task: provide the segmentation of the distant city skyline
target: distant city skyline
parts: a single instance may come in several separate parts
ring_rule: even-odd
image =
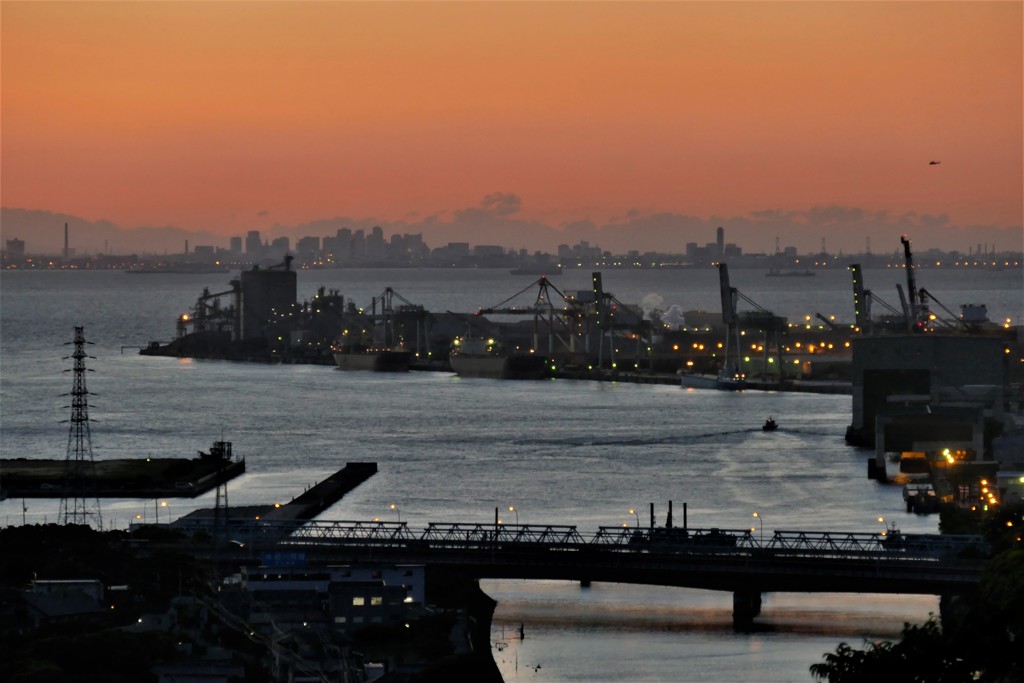
[[[869,3],[865,2],[361,3],[108,3],[4,3],[2,78],[4,236],[24,239],[29,248],[53,248],[53,240],[9,219],[15,207],[77,217],[79,249],[164,250],[189,236],[209,242],[256,229],[270,236],[316,234],[315,225],[421,233],[431,242],[461,241],[551,251],[560,243],[588,240],[609,249],[677,251],[723,224],[747,250],[772,252],[776,237],[803,252],[818,249],[823,238],[830,252],[891,249],[903,231],[928,247],[964,250],[979,243],[1017,249],[1024,233],[1024,40],[1024,4],[1011,2]]]
[[[89,222],[73,216],[3,208],[4,240],[20,242],[19,248],[27,255],[60,255],[64,252],[65,223],[68,227],[68,247],[72,256],[104,254],[117,255],[173,255],[187,252],[251,254],[256,243],[270,248],[278,259],[286,252],[298,254],[306,243],[324,244],[324,253],[331,253],[334,237],[343,234],[380,243],[378,248],[366,247],[369,257],[397,239],[429,252],[453,243],[532,255],[539,252],[558,256],[566,246],[581,245],[620,256],[629,253],[689,254],[696,246],[724,256],[731,254],[843,255],[868,253],[880,256],[902,254],[899,226],[908,228],[916,252],[935,251],[968,255],[1024,252],[1020,234],[970,232],[971,243],[948,246],[935,241],[942,229],[920,217],[902,217],[900,224],[877,224],[881,217],[863,215],[854,211],[817,212],[833,222],[843,221],[851,228],[853,248],[846,249],[822,238],[799,246],[780,237],[770,239],[771,245],[762,249],[767,227],[779,227],[783,218],[771,216],[747,217],[716,226],[684,217],[658,217],[663,224],[681,223],[683,229],[671,235],[688,237],[683,243],[665,239],[666,247],[644,246],[652,242],[635,228],[612,232],[616,226],[605,226],[605,231],[576,230],[571,232],[548,229],[544,247],[526,246],[520,233],[508,238],[514,242],[491,242],[474,239],[472,234],[439,230],[437,224],[393,224],[337,218],[267,231],[254,229],[235,235],[224,236],[169,227],[125,229],[108,222]],[[533,224],[538,235],[546,229],[543,225]],[[746,243],[754,228],[754,243]]]

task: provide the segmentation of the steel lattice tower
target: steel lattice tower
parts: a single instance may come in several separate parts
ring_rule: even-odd
[[[73,386],[71,392],[71,412],[65,464],[65,484],[69,490],[61,500],[59,519],[61,524],[95,524],[96,529],[102,529],[102,519],[98,497],[87,495],[90,489],[94,490],[95,481],[92,477],[94,466],[91,438],[88,397],[90,393],[87,389],[85,359],[92,358],[85,353],[84,347],[86,343],[84,336],[84,327],[78,326],[75,330],[74,347],[74,351],[70,358],[74,359],[73,374]]]

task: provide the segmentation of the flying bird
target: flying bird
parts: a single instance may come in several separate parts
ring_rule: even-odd
[[[934,161],[934,160],[929,162],[929,165],[937,165],[941,164],[941,161]]]

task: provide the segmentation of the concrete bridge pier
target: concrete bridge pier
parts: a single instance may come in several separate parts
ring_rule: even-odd
[[[733,626],[735,631],[747,631],[752,629],[754,618],[760,614],[762,603],[762,596],[761,592],[752,590],[738,591],[733,593]]]

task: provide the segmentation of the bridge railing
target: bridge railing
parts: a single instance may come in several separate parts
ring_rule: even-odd
[[[817,554],[826,553],[837,553],[845,555],[863,553],[877,554],[889,551],[884,542],[886,537],[880,533],[776,530],[766,546],[770,549],[793,551],[811,551]]]
[[[421,530],[411,528],[404,522],[352,520],[328,521],[268,520],[232,518],[228,520],[192,522],[186,525],[170,525],[190,533],[203,532],[228,539],[240,545],[337,545],[403,548],[493,549],[496,543],[511,546],[575,550],[590,547],[626,552],[676,553],[741,552],[795,555],[934,560],[979,557],[989,554],[989,547],[982,537],[927,534],[905,534],[891,530],[884,533],[778,530],[766,539],[748,529],[637,527],[599,527],[596,533],[581,533],[575,525],[528,525],[469,522],[431,523]]]
[[[291,539],[342,539],[358,541],[377,542],[413,541],[418,539],[418,534],[407,526],[406,522],[364,521],[319,521],[313,520],[302,524],[291,533]]]
[[[585,540],[574,525],[531,525],[471,523],[430,523],[420,538],[432,544],[463,545],[502,542],[543,544],[550,546],[575,546],[585,544]]]
[[[972,554],[978,557],[989,553],[989,546],[980,535],[903,534],[897,530],[883,533],[867,533],[812,531],[794,531],[776,530],[766,548],[786,552],[822,554],[880,556],[896,556],[919,559],[933,559],[959,557]]]

